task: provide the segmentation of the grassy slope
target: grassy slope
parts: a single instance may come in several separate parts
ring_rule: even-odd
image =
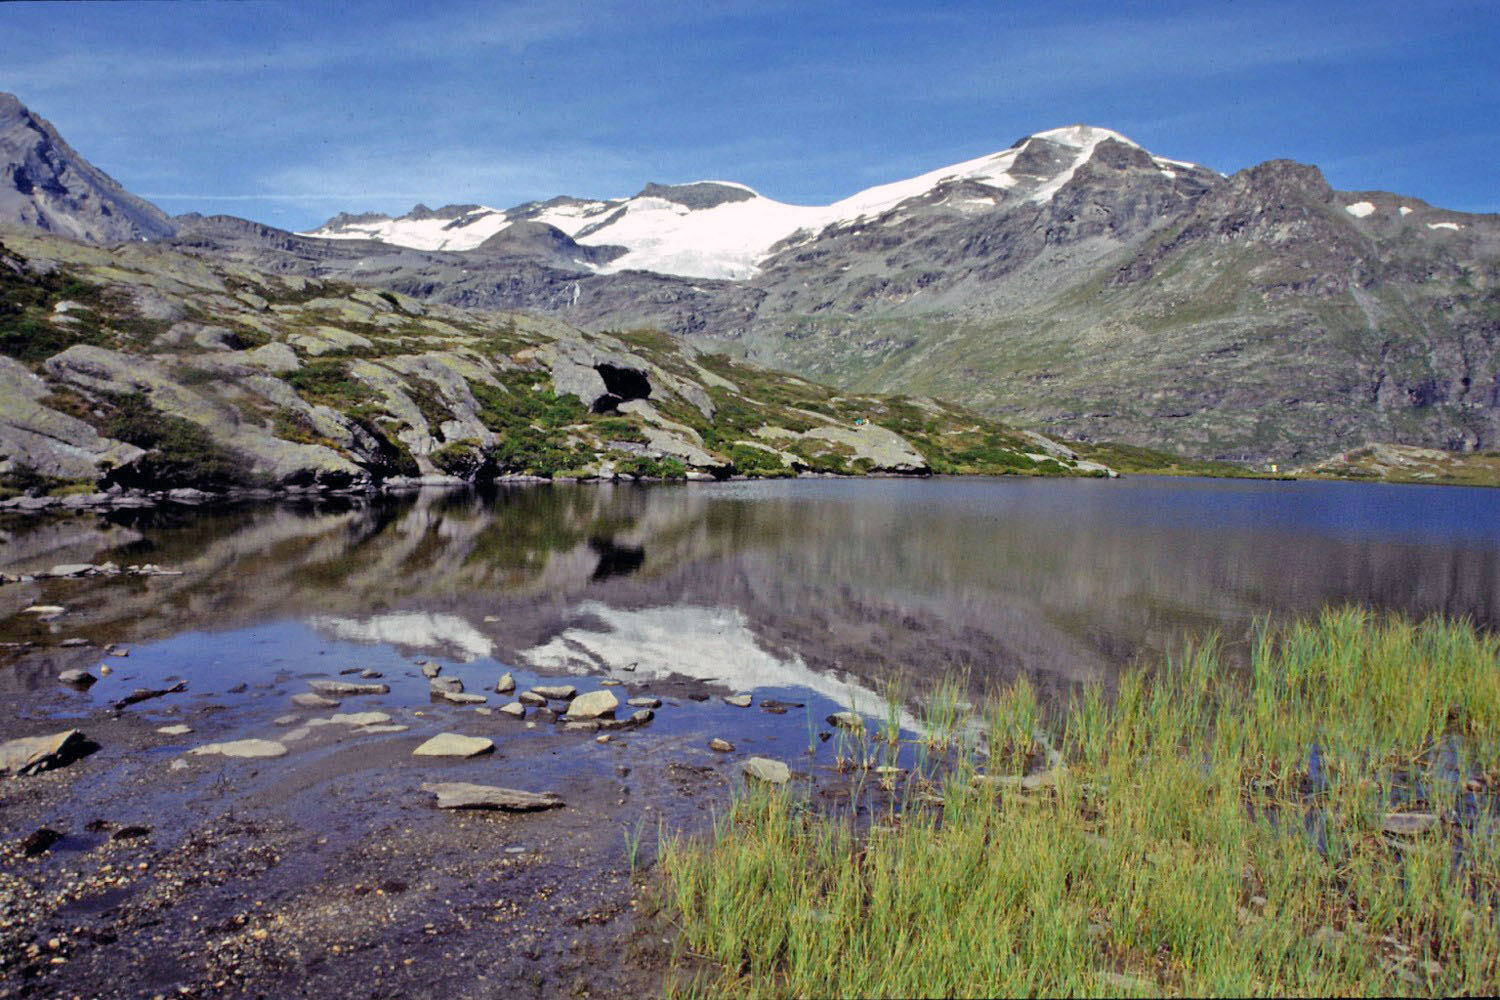
[[[1048,736],[1033,694],[1024,684],[998,694],[976,718],[964,719],[951,692],[930,707],[927,760],[940,760],[957,739],[956,763],[928,767],[893,793],[907,808],[873,804],[869,824],[817,812],[790,794],[758,791],[737,803],[709,842],[675,840],[662,845],[661,894],[687,955],[709,960],[687,991],[759,996],[1004,995],[1493,995],[1500,987],[1500,846],[1493,811],[1500,784],[1500,642],[1461,624],[1380,619],[1345,610],[1258,640],[1249,678],[1227,674],[1209,644],[1154,673],[1127,673],[1111,703],[1098,688],[1083,691]],[[1437,815],[1421,833],[1391,833],[1391,812]],[[1066,763],[1020,784],[1048,743],[1059,745]],[[868,777],[858,770],[851,781],[856,802]],[[969,721],[978,725],[977,746],[964,736]]]

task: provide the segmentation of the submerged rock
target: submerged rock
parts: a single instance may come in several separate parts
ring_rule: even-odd
[[[293,695],[291,699],[293,703],[300,707],[309,708],[332,708],[340,706],[340,701],[309,692],[302,692]]]
[[[495,746],[492,740],[481,737],[473,737],[450,733],[444,733],[433,737],[413,750],[413,755],[469,758],[492,751]]]
[[[337,713],[331,716],[327,721],[336,724],[344,724],[354,726],[373,726],[391,722],[391,716],[383,712],[364,712],[362,713]]]
[[[284,756],[288,751],[282,742],[253,738],[199,746],[188,751],[193,755],[218,755],[239,758],[271,758]]]
[[[75,728],[54,734],[20,738],[0,744],[0,775],[30,775],[54,768],[63,767],[84,755],[89,748],[89,743],[82,733]]]
[[[790,769],[785,763],[773,759],[762,757],[752,757],[744,761],[742,765],[744,772],[748,777],[771,784],[785,784],[790,778]]]
[[[494,809],[517,812],[530,812],[562,807],[566,804],[556,793],[537,793],[500,787],[460,782],[422,784],[422,789],[436,795],[438,809]]]
[[[571,720],[586,719],[596,719],[601,716],[613,713],[619,705],[619,700],[611,691],[601,690],[578,696],[572,700],[564,717]]]
[[[157,728],[156,732],[160,734],[172,736],[177,736],[191,734],[194,730],[190,726],[183,724],[175,724]]]

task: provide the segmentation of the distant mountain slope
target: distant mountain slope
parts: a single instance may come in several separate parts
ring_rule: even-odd
[[[582,245],[622,247],[618,254],[593,268],[601,274],[636,269],[687,277],[749,279],[761,274],[761,265],[780,246],[809,242],[828,226],[848,225],[877,216],[905,202],[935,195],[962,212],[993,207],[1001,197],[1044,203],[1061,189],[1101,142],[1111,141],[1139,149],[1117,132],[1086,126],[1071,126],[1025,138],[1006,150],[861,192],[827,206],[798,206],[775,201],[737,183],[710,181],[671,186],[649,184],[634,197],[601,201],[561,198],[502,211],[475,205],[451,205],[434,211],[421,205],[397,219],[377,214],[339,215],[307,236],[334,239],[370,239],[423,250],[470,250],[520,221],[536,221],[559,229]],[[1206,168],[1143,154],[1167,178],[1212,176]]]
[[[32,113],[13,95],[0,92],[0,224],[34,227],[88,242],[103,243],[168,237],[176,230],[169,216],[150,203],[129,193],[114,180],[75,152],[46,120]]]

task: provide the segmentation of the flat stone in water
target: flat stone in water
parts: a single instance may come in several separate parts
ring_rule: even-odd
[[[434,696],[451,703],[463,705],[473,705],[485,703],[487,699],[485,695],[474,693],[468,693],[449,691],[440,691],[436,690],[432,692]]]
[[[398,733],[407,731],[410,728],[406,725],[396,724],[366,726],[358,731],[362,733],[373,734]]]
[[[525,707],[520,701],[508,703],[498,710],[502,713],[515,718],[523,718],[525,714]]]
[[[309,682],[310,687],[316,692],[323,695],[358,695],[381,694],[389,693],[390,689],[388,685],[383,683],[363,683],[330,679],[316,679]]]
[[[586,719],[595,719],[603,715],[612,714],[619,705],[617,697],[611,691],[604,690],[587,693],[573,698],[564,717],[571,720]]]
[[[521,703],[541,707],[546,705],[547,701],[546,697],[536,692],[528,690],[521,693],[518,697]]]
[[[309,692],[303,692],[292,695],[292,702],[300,707],[309,708],[334,708],[340,705],[340,701]]]
[[[561,807],[566,803],[555,793],[537,793],[500,787],[461,782],[443,782],[423,784],[422,789],[436,795],[438,808],[447,809],[463,808],[482,809],[495,809],[517,812],[537,811]],[[517,853],[508,849],[507,853]]]
[[[280,742],[261,739],[245,739],[201,746],[188,750],[191,755],[219,755],[240,758],[270,758],[284,756],[288,749]]]
[[[173,736],[184,735],[191,733],[194,731],[190,726],[183,724],[175,724],[157,728],[156,731],[161,734]]]
[[[747,708],[751,706],[753,700],[751,695],[747,694],[737,694],[739,695],[724,696],[722,700],[727,704],[736,707]]]
[[[460,678],[449,676],[433,677],[429,683],[430,690],[433,694],[450,693],[462,693],[465,688]]]
[[[710,740],[708,745],[711,750],[724,753],[733,752],[735,748],[733,744],[726,740],[715,737]]]
[[[629,698],[626,705],[637,708],[656,709],[662,707],[662,702],[660,698],[641,696]]]
[[[86,671],[81,669],[70,669],[60,673],[57,678],[59,682],[75,687],[86,688],[96,683],[97,679]]]
[[[784,784],[790,779],[790,769],[786,764],[780,761],[763,757],[751,757],[743,762],[743,770],[748,777],[761,781],[773,784]]]
[[[577,696],[577,689],[570,685],[557,685],[555,686],[538,686],[531,689],[536,693],[550,700],[569,701]]]
[[[272,720],[274,724],[280,726],[288,726],[293,725],[299,720],[299,716],[292,714],[281,715]]]
[[[435,756],[468,758],[492,751],[495,745],[492,740],[481,737],[472,737],[450,733],[444,733],[433,737],[416,748],[412,754],[418,756]]]
[[[620,686],[624,683],[622,681],[611,679],[604,679],[598,682],[604,687],[609,687]]]

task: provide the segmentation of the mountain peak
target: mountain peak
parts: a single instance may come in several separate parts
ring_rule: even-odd
[[[89,242],[102,243],[169,237],[176,230],[170,218],[156,206],[127,192],[118,182],[74,151],[47,120],[33,113],[14,94],[0,93],[0,222],[37,228]]]

